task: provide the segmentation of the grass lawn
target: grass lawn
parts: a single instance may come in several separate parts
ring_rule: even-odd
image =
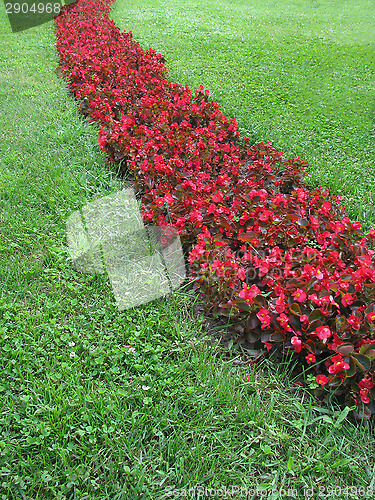
[[[309,163],[311,177],[308,182],[312,186],[322,185],[342,197],[351,217],[359,220],[368,228],[375,226],[375,64],[374,52],[375,32],[375,3],[371,0],[350,0],[343,2],[332,0],[276,0],[272,1],[256,0],[188,0],[117,0],[111,15],[119,28],[133,32],[134,37],[146,48],[151,47],[165,55],[171,79],[195,89],[201,84],[211,91],[213,99],[217,100],[228,117],[236,116],[241,132],[258,141],[270,141],[289,157],[299,156]]]
[[[266,361],[256,371],[234,363],[239,353],[233,349],[226,355],[202,339],[202,322],[191,318],[192,297],[179,292],[129,311],[118,312],[107,275],[78,274],[72,266],[66,249],[65,225],[69,215],[89,202],[121,189],[121,183],[107,167],[97,142],[98,129],[81,118],[61,79],[54,73],[57,63],[53,23],[12,35],[4,6],[0,4],[0,106],[2,119],[0,153],[0,500],[21,500],[121,500],[183,498],[183,489],[195,488],[196,499],[201,488],[244,489],[232,498],[260,498],[246,494],[257,487],[268,490],[266,498],[312,498],[322,493],[328,498],[345,498],[345,487],[348,498],[371,498],[375,480],[374,440],[372,427],[349,422],[339,408],[329,404],[323,408],[288,379],[289,363],[274,366]],[[119,2],[118,11],[125,12],[125,2]],[[173,30],[173,44],[178,48],[178,38]],[[134,18],[134,32],[141,22]],[[162,42],[155,36],[153,47]],[[172,10],[174,4],[163,4]]]

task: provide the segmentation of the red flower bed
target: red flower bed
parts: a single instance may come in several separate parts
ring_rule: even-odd
[[[56,19],[57,47],[60,57],[60,70],[89,120],[100,123],[99,144],[112,161],[120,161],[134,173],[136,187],[142,194],[144,220],[154,224],[176,226],[185,245],[193,245],[189,258],[195,277],[195,285],[206,298],[208,313],[230,317],[239,336],[253,343],[262,343],[268,351],[292,349],[303,365],[314,365],[316,380],[321,386],[345,396],[347,403],[358,406],[357,414],[369,418],[375,411],[375,334],[375,265],[373,245],[375,230],[365,235],[359,222],[352,222],[345,214],[339,198],[320,188],[310,191],[304,183],[304,162],[299,159],[287,159],[268,143],[250,146],[248,137],[240,138],[235,119],[226,119],[217,103],[209,100],[209,92],[200,87],[193,95],[189,87],[169,82],[163,56],[150,49],[146,52],[132,37],[132,33],[121,33],[108,16],[112,0],[80,0],[64,8]]]

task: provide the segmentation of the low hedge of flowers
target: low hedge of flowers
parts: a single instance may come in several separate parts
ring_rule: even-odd
[[[217,102],[209,100],[209,92],[201,87],[193,95],[189,87],[168,81],[164,57],[151,49],[146,51],[134,40],[131,33],[120,32],[109,17],[112,0],[80,0],[63,8],[55,21],[61,74],[65,76],[85,115],[100,125],[99,144],[110,158],[133,172],[137,191],[142,195],[143,217],[146,222],[177,228],[184,244],[190,249],[189,260],[195,285],[205,297],[207,313],[230,317],[239,338],[274,351],[292,350],[302,364],[313,367],[317,382],[323,388],[345,397],[346,404],[356,407],[356,415],[366,419],[375,413],[375,288],[374,229],[365,235],[359,222],[352,222],[346,215],[340,199],[321,188],[310,191],[304,181],[305,163],[298,158],[288,160],[269,143],[250,146],[248,137],[240,138],[235,119],[225,118]]]

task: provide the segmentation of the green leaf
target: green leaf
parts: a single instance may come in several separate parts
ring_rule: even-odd
[[[337,376],[330,380],[330,381],[328,385],[332,387],[338,387],[343,383],[343,379],[341,377]]]
[[[309,339],[305,341],[305,343],[307,347],[312,354],[315,354],[316,350],[315,342]]]
[[[366,352],[366,357],[370,359],[370,361],[374,360],[375,358],[375,350],[373,349],[371,349]]]
[[[270,488],[270,484],[266,483],[260,483],[259,485],[258,483],[257,489],[261,491],[266,490]]]
[[[270,446],[266,444],[262,446],[261,445],[262,451],[266,454],[271,454],[272,452],[272,450]]]
[[[321,319],[323,315],[319,309],[314,309],[309,315],[308,320],[309,318],[309,322],[312,322],[316,320]]]
[[[296,331],[300,330],[301,326],[300,322],[298,318],[300,317],[296,315],[291,315],[290,318],[290,324]]]
[[[244,299],[237,299],[232,302],[233,304],[234,305],[238,307],[238,309],[242,310],[243,311],[250,311],[251,309],[251,305],[247,304]]]
[[[365,312],[365,316],[366,315],[370,313],[375,312],[375,303],[370,303],[372,304],[369,304],[367,308],[366,308],[364,312]]]
[[[267,308],[267,302],[265,298],[261,295],[258,295],[254,297],[254,303],[258,304],[262,308]]]
[[[283,342],[285,340],[285,336],[280,332],[276,332],[272,334],[270,338],[272,342]]]
[[[350,366],[349,370],[346,370],[346,375],[347,377],[351,377],[355,375],[356,373],[356,366],[352,358],[349,358],[349,366]]]
[[[302,227],[307,227],[309,225],[309,221],[306,219],[302,218],[297,221],[297,224]]]
[[[369,370],[371,366],[371,362],[370,360],[367,356],[360,354],[351,354],[351,357],[356,365],[364,371],[368,371]]]
[[[342,412],[340,414],[337,419],[335,423],[335,427],[337,427],[347,416],[350,411],[350,407],[346,406]]]
[[[320,320],[316,320],[310,323],[308,327],[308,331],[309,333],[316,330],[316,328],[323,325],[322,321],[319,319]]]
[[[365,354],[370,348],[371,350],[371,348],[373,344],[364,344],[360,347],[359,352],[361,354]]]
[[[256,313],[253,313],[247,317],[246,322],[246,326],[249,330],[253,330],[259,326],[260,324],[260,322],[256,315]]]
[[[327,415],[322,415],[324,416],[319,417],[319,419],[324,421],[330,424],[334,424],[334,423],[331,418]]]
[[[253,343],[257,342],[260,338],[260,334],[256,332],[252,331],[246,333],[246,339],[249,343]]]
[[[261,341],[264,343],[265,342],[269,342],[269,341],[271,337],[271,332],[269,331],[265,331],[267,332],[262,331],[261,337]]]
[[[336,317],[336,327],[337,331],[340,331],[346,324],[346,320],[345,316],[340,316]]]
[[[294,302],[290,307],[290,311],[294,314],[298,316],[301,316],[302,313],[300,305],[298,303]]]
[[[39,437],[37,436],[33,436],[35,437],[28,436],[26,439],[27,443],[31,445],[37,445],[41,444],[41,441]]]

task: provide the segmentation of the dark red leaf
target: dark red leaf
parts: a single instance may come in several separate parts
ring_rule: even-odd
[[[354,347],[352,344],[346,343],[347,344],[342,344],[337,348],[337,352],[346,356],[354,351]]]

